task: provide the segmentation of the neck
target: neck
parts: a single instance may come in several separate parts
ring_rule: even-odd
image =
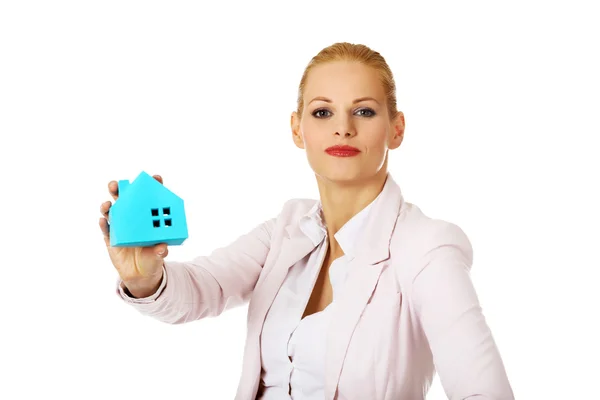
[[[325,180],[317,176],[317,181],[324,218],[328,233],[329,241],[329,250],[332,255],[342,255],[343,253],[334,236],[341,227],[373,201],[381,192],[387,177],[387,168],[382,168],[377,174],[367,180],[357,181],[350,183],[342,183]]]

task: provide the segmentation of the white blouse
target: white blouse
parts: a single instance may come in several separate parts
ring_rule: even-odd
[[[357,236],[372,206],[378,200],[376,199],[349,221],[334,235],[345,255],[333,261],[330,267],[329,276],[333,291],[333,302],[322,311],[301,319],[321,268],[329,243],[326,227],[323,221],[321,203],[317,203],[300,221],[300,228],[313,242],[317,248],[291,267],[266,317],[261,336],[262,384],[265,388],[261,400],[322,400],[324,396],[324,374],[326,334],[332,310],[335,306],[348,272],[347,265],[354,257]]]

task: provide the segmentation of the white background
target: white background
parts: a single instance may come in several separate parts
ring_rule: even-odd
[[[473,242],[475,258],[472,276],[518,399],[600,399],[598,270],[599,260],[599,47],[598,15],[589,2],[558,1],[350,2],[284,2],[28,1],[0,2],[0,107],[2,276],[0,334],[0,399],[232,399],[238,382],[245,336],[245,307],[215,318],[173,327],[145,317],[119,300],[115,292],[117,274],[109,261],[97,223],[100,203],[109,199],[105,184],[112,179],[133,179],[141,171],[163,174],[165,185],[185,199],[190,240],[170,250],[169,259],[188,259],[227,244],[259,223],[276,215],[287,198],[319,196],[304,153],[292,144],[289,122],[301,74],[308,61],[322,48],[338,41],[361,42],[384,54],[397,81],[399,109],[405,112],[406,130],[403,146],[391,153],[390,170],[407,199],[430,216],[450,220],[463,228]],[[445,399],[438,379],[427,399]]]

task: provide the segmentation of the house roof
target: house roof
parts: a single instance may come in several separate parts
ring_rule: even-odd
[[[119,180],[119,198],[123,195],[127,193],[133,188],[135,193],[135,187],[140,187],[142,186],[149,187],[155,190],[165,191],[178,198],[180,198],[165,186],[158,181],[153,177],[144,171],[142,171],[130,184],[128,180]]]

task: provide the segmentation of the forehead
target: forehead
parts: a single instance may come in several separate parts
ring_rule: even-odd
[[[307,102],[315,96],[323,96],[331,98],[334,100],[349,97],[356,98],[366,96],[370,96],[379,99],[383,99],[385,95],[379,72],[375,68],[367,66],[359,62],[337,61],[318,65],[312,68],[307,77],[305,88],[304,97]]]

